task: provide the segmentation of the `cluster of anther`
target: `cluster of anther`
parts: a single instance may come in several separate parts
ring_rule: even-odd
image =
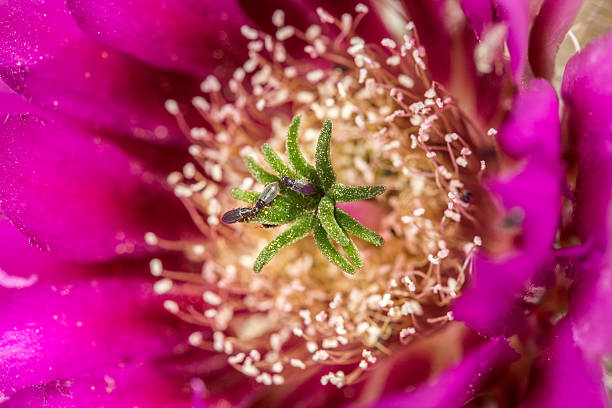
[[[268,144],[262,146],[263,156],[276,175],[263,169],[251,158],[246,158],[246,165],[253,178],[266,186],[261,194],[238,189],[231,191],[234,198],[254,204],[254,207],[241,207],[226,212],[221,219],[226,223],[233,223],[239,221],[256,222],[268,227],[276,226],[293,222],[291,226],[278,235],[264,247],[255,261],[254,270],[258,273],[279,251],[304,238],[314,230],[314,237],[317,247],[328,260],[347,273],[355,274],[355,269],[364,266],[359,251],[347,232],[375,245],[382,245],[384,241],[382,237],[361,224],[347,213],[335,206],[336,202],[346,202],[370,199],[382,194],[385,190],[384,186],[349,186],[337,182],[330,156],[330,146],[332,131],[332,123],[328,119],[324,124],[317,142],[316,157],[316,168],[309,164],[301,153],[298,143],[298,131],[300,123],[299,114],[293,120],[289,128],[286,145],[290,168]],[[347,256],[343,256],[333,244],[332,239],[339,244]]]
[[[157,293],[201,294],[201,305],[165,300],[166,309],[181,319],[208,328],[193,333],[188,340],[194,346],[227,354],[230,365],[263,384],[280,384],[287,378],[298,379],[316,372],[322,363],[343,367],[322,377],[321,382],[340,386],[358,381],[376,363],[402,346],[453,320],[447,306],[459,293],[481,240],[471,232],[476,208],[475,203],[483,199],[478,182],[485,165],[474,152],[488,137],[467,119],[444,90],[429,75],[426,56],[412,24],[408,23],[401,45],[388,38],[374,45],[354,35],[356,26],[368,9],[358,4],[356,18],[347,14],[338,19],[318,8],[322,23],[340,31],[333,39],[324,35],[321,25],[313,25],[304,32],[284,24],[283,11],[274,12],[273,21],[278,29],[276,37],[244,26],[243,33],[248,40],[249,58],[229,82],[230,99],[217,78],[210,76],[200,85],[204,94],[191,100],[209,126],[189,128],[176,101],[168,101],[167,106],[192,142],[189,151],[197,164],[187,163],[181,172],[174,172],[167,178],[204,236],[201,242],[170,242],[148,233],[147,243],[182,251],[189,259],[202,264],[201,274],[173,270],[156,259],[151,262],[151,273],[162,278],[156,286]],[[302,115],[301,151],[314,158],[320,122],[328,118],[334,121],[336,143],[332,147],[337,177],[350,184],[383,184],[388,191],[376,200],[381,210],[377,229],[385,240],[383,248],[362,247],[363,269],[349,279],[303,240],[282,250],[262,275],[251,273],[257,255],[273,236],[271,229],[219,223],[222,209],[233,206],[225,187],[239,185],[241,190],[261,190],[265,188],[245,171],[242,158],[259,155],[251,146],[267,142],[278,152],[286,144],[287,111]],[[305,41],[305,51],[312,57],[330,62],[335,68],[321,69],[325,64],[293,60],[283,43],[292,36]],[[249,193],[255,206],[258,193]]]

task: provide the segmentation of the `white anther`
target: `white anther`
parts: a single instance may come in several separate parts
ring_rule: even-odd
[[[200,244],[197,244],[193,246],[192,249],[193,254],[197,255],[199,256],[204,254],[205,250],[205,246]]]
[[[203,340],[203,336],[202,332],[198,331],[191,333],[189,337],[188,336],[188,341],[191,345],[196,347],[202,344]]]
[[[164,294],[168,292],[172,289],[173,283],[172,279],[164,278],[154,283],[154,292],[159,295]]]
[[[272,15],[272,20],[273,24],[277,27],[282,27],[285,23],[285,14],[282,10],[276,9]]]
[[[202,296],[203,300],[207,303],[211,305],[216,306],[220,305],[222,301],[221,297],[215,293],[210,291],[205,291]]]
[[[256,382],[261,383],[265,385],[271,385],[272,383],[272,379],[270,374],[264,372],[256,377]]]
[[[290,361],[290,365],[297,368],[304,369],[306,368],[306,366],[302,360],[294,358],[293,357]]]
[[[254,361],[260,361],[261,359],[261,355],[259,351],[254,349],[249,353],[249,357]]]
[[[307,351],[311,353],[311,354],[317,351],[318,349],[318,345],[313,341],[308,341],[306,344]]]
[[[214,76],[212,75],[208,75],[206,79],[200,84],[200,88],[202,92],[208,93],[213,92],[217,92],[221,90],[221,84],[218,79]]]
[[[413,79],[410,77],[404,74],[400,74],[398,77],[398,79],[399,83],[405,87],[410,89],[414,87],[415,84]]]
[[[160,259],[154,258],[155,259],[151,259],[149,263],[150,271],[153,276],[161,276],[163,272],[163,268],[162,263]]]
[[[205,112],[208,112],[210,108],[210,104],[208,102],[204,97],[200,96],[194,96],[191,101],[193,106]]]
[[[245,375],[254,377],[258,375],[259,375],[260,371],[254,365],[250,364],[248,364],[243,365],[241,370]]]
[[[306,79],[310,82],[315,83],[319,81],[324,77],[324,72],[319,69],[308,72],[306,75]]]
[[[358,3],[355,7],[355,11],[358,13],[362,13],[364,14],[368,13],[369,9],[367,6],[362,3]]]
[[[156,245],[159,243],[159,239],[158,238],[153,232],[148,232],[146,233],[145,234],[144,239],[147,245]]]
[[[416,331],[414,328],[410,327],[411,328],[405,328],[400,331],[400,338],[403,339],[407,337],[416,333]]]
[[[277,30],[276,35],[277,40],[282,41],[284,41],[288,39],[294,35],[295,31],[294,27],[290,26],[286,26]]]
[[[228,362],[231,364],[240,364],[245,358],[245,354],[243,353],[239,353],[237,354],[228,358]]]
[[[418,302],[414,300],[411,300],[404,303],[401,308],[401,313],[404,315],[414,314],[418,315],[422,315],[423,311],[422,306]]]
[[[333,24],[335,20],[334,17],[322,8],[320,7],[316,7],[316,12],[323,23],[326,23]]]
[[[311,25],[306,31],[305,33],[307,40],[312,41],[318,37],[321,33],[322,29],[319,25]]]
[[[338,340],[335,338],[327,338],[322,341],[322,347],[326,349],[328,349],[337,348],[339,344]]]
[[[195,176],[196,172],[196,169],[193,163],[189,162],[190,163],[186,163],[183,167],[183,174],[186,179],[191,179]]]
[[[315,361],[324,361],[328,359],[329,358],[329,354],[327,351],[323,350],[319,350],[315,352],[312,358]]]
[[[174,301],[170,300],[165,300],[163,303],[163,307],[169,312],[174,314],[178,313],[180,309],[179,308],[178,304]]]
[[[257,30],[246,25],[242,25],[240,30],[243,36],[248,39],[251,40],[255,40],[258,38],[258,34]]]
[[[395,66],[399,65],[401,61],[400,56],[396,55],[394,56],[388,57],[386,60],[386,64],[390,66]]]
[[[456,160],[457,165],[458,165],[465,168],[468,164],[467,160],[463,157],[458,157]]]
[[[177,115],[179,112],[179,108],[178,104],[175,100],[171,99],[167,99],[164,104],[166,111],[172,115]]]
[[[381,44],[386,47],[390,49],[395,49],[397,46],[394,40],[393,40],[389,38],[384,38],[381,40]]]

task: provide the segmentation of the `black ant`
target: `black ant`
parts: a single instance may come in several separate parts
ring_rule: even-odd
[[[317,188],[311,183],[306,180],[294,179],[287,176],[282,176],[280,180],[282,184],[290,189],[295,191],[304,195],[312,195],[317,192]]]
[[[261,210],[275,199],[279,192],[279,186],[278,182],[274,182],[265,186],[262,192],[259,196],[254,206],[252,207],[240,207],[226,212],[221,219],[225,224],[231,224],[243,220],[244,218],[256,215]]]
[[[461,194],[461,200],[465,203],[469,203],[472,199],[473,195],[471,191],[467,189],[464,189]]]

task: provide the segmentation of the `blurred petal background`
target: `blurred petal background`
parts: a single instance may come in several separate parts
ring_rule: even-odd
[[[0,341],[0,406],[138,406],[142,407],[209,406],[330,406],[377,403],[381,406],[466,406],[609,406],[610,372],[602,372],[599,359],[610,352],[605,317],[610,292],[607,260],[586,265],[596,271],[576,288],[578,324],[566,317],[553,324],[546,319],[566,305],[568,281],[551,288],[536,312],[531,313],[531,326],[510,337],[507,315],[494,327],[498,302],[505,307],[504,288],[514,302],[511,284],[523,285],[532,275],[514,283],[491,279],[501,292],[467,292],[457,305],[468,304],[468,327],[455,321],[380,360],[366,380],[341,388],[320,385],[319,377],[330,370],[322,369],[314,375],[267,388],[228,366],[226,354],[198,347],[198,322],[177,319],[175,308],[193,304],[189,290],[167,293],[157,276],[159,258],[173,270],[200,274],[198,248],[202,236],[165,178],[189,160],[187,136],[163,105],[168,99],[177,100],[191,127],[206,126],[190,103],[208,74],[214,73],[224,83],[247,57],[242,24],[273,30],[270,18],[276,8],[285,8],[287,23],[305,26],[320,19],[314,11],[319,4],[336,16],[353,11],[357,2],[346,4],[293,1],[245,2],[120,2],[104,4],[91,1],[27,2],[0,3],[0,39],[4,42],[0,54],[0,105],[1,111],[0,192],[1,223],[0,278],[3,314]],[[573,139],[580,131],[598,134],[588,126],[606,127],[605,111],[590,122],[563,122],[560,139],[554,124],[542,123],[541,118],[551,118],[557,107],[551,88],[539,81],[529,85],[513,107],[518,120],[500,127],[500,145],[512,159],[532,158],[543,167],[540,187],[550,184],[553,198],[560,194],[553,173],[559,164],[554,146],[559,143],[570,181],[593,156],[603,164],[586,173],[586,198],[596,202],[601,195],[588,196],[590,183],[607,185],[609,138],[587,144],[585,151],[604,152],[581,158]],[[604,0],[585,0],[556,57],[552,84],[559,95],[567,61],[580,49],[608,32],[612,24],[612,3]],[[358,34],[375,44],[387,35],[383,23],[393,26],[402,5],[390,2],[374,3]],[[548,215],[555,224],[555,213],[529,213],[529,197],[548,197],[544,188],[525,189],[519,177],[493,187],[508,207],[521,206],[539,222]],[[432,26],[430,37],[422,36],[435,76],[450,75],[443,61],[459,48]],[[577,106],[607,106],[612,90],[602,84],[594,96],[567,85],[563,97]],[[580,211],[598,216],[583,234],[607,241],[606,200]],[[594,58],[596,67],[581,62],[573,72],[579,83],[581,73],[592,72],[597,87],[607,79],[606,54]],[[427,3],[404,1],[409,14],[424,23],[437,8]],[[533,128],[558,140],[511,140],[504,143],[504,134],[534,134],[527,116]],[[535,236],[533,250],[544,257],[548,240],[526,230],[525,236]],[[582,255],[571,255],[560,266],[575,274]],[[184,251],[168,251],[173,242],[195,243]],[[381,209],[369,204],[352,210],[372,215]],[[574,2],[548,1],[561,10],[574,7]],[[517,257],[516,264],[506,263],[508,270],[528,270]],[[591,318],[604,325],[599,331],[587,325]],[[264,141],[253,131],[255,150]],[[516,196],[516,192],[530,191],[527,198]],[[529,2],[530,10],[544,2]],[[495,118],[495,110],[480,117]],[[517,75],[514,64],[507,75]],[[221,58],[210,50],[222,49]],[[533,106],[546,106],[543,114]]]

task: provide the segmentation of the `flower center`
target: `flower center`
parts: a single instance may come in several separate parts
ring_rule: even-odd
[[[324,26],[314,25],[304,32],[285,25],[282,11],[274,12],[273,21],[278,28],[274,37],[245,26],[241,31],[249,41],[250,58],[234,74],[226,89],[211,75],[200,86],[206,96],[196,96],[192,102],[209,126],[189,128],[176,101],[167,101],[166,108],[175,116],[192,143],[188,151],[195,160],[167,177],[203,235],[202,242],[170,242],[148,233],[147,243],[184,252],[188,259],[201,267],[201,273],[177,271],[162,265],[159,259],[151,261],[151,273],[163,277],[155,286],[157,293],[181,293],[183,301],[166,300],[165,307],[180,318],[203,327],[188,338],[193,346],[225,353],[231,366],[267,385],[284,383],[285,378],[299,378],[318,372],[323,364],[340,367],[322,376],[320,381],[341,387],[359,380],[375,362],[453,319],[448,305],[460,292],[481,239],[474,235],[476,224],[475,211],[482,195],[479,178],[486,165],[472,152],[483,138],[438,83],[433,82],[427,69],[426,56],[411,22],[407,24],[402,45],[388,38],[371,45],[353,34],[368,9],[358,4],[355,17],[346,14],[339,20],[320,9],[316,9]],[[265,140],[277,151],[284,151],[285,131],[294,114],[302,114],[300,144],[312,163],[317,135],[323,121],[330,118],[335,126],[332,156],[339,181],[348,184],[383,184],[388,191],[373,202],[361,202],[345,209],[384,237],[384,247],[363,246],[364,267],[354,276],[344,274],[320,255],[311,239],[305,239],[279,253],[259,275],[251,269],[258,252],[277,232],[251,224],[229,226],[218,222],[222,210],[237,206],[227,186],[262,191],[244,167],[243,159],[249,156],[264,164],[257,149]],[[285,40],[304,41],[306,57],[290,56],[285,47]],[[337,33],[323,36],[322,31]]]

